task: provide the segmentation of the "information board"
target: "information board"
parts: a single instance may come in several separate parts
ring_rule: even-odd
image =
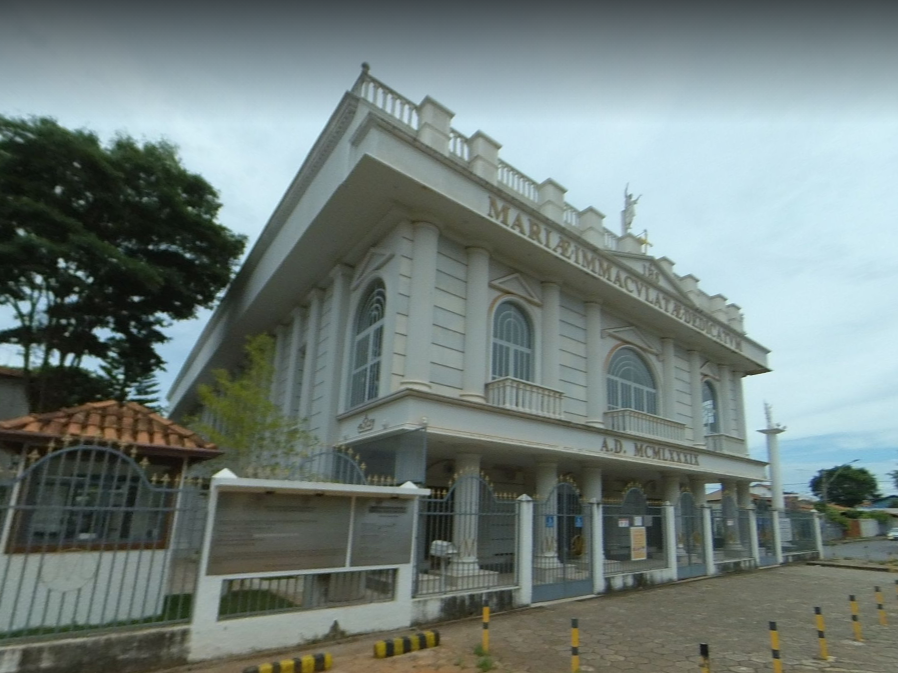
[[[412,531],[414,522],[414,501],[402,499],[364,498],[357,498],[353,526],[351,565],[357,566],[404,564],[409,563],[411,558]]]
[[[630,528],[631,548],[631,560],[647,560],[647,548],[646,531],[645,527],[639,527],[635,526]]]
[[[219,491],[206,573],[212,575],[345,567],[348,548],[351,498],[281,493],[255,493]]]

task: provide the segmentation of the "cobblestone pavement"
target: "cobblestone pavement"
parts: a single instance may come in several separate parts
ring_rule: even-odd
[[[815,566],[790,566],[572,601],[562,602],[494,616],[491,622],[491,657],[494,670],[512,673],[570,672],[570,619],[579,618],[581,671],[649,673],[699,671],[698,643],[709,643],[713,672],[751,673],[772,671],[768,622],[777,621],[783,665],[785,673],[883,673],[898,670],[898,599],[894,574]],[[438,626],[443,639],[440,647],[384,660],[373,660],[371,652],[374,641],[389,634],[363,637],[306,650],[285,652],[283,657],[324,650],[334,653],[334,673],[477,673],[484,661],[472,652],[480,640],[480,622],[475,619]],[[279,654],[241,660],[194,665],[173,670],[197,673],[239,673],[247,666],[279,659]],[[813,608],[820,606],[823,611],[831,661],[821,662]],[[856,594],[865,642],[853,642],[848,594]],[[874,590],[876,584],[882,588],[890,625],[879,625]]]

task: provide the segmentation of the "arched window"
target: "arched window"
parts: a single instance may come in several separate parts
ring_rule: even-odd
[[[496,310],[494,317],[492,348],[492,378],[511,377],[531,382],[534,378],[533,363],[533,332],[529,321],[524,312],[512,303],[504,301]]]
[[[609,409],[633,409],[657,415],[657,389],[649,368],[637,352],[629,348],[621,348],[614,353],[610,362],[607,380],[608,394],[607,402]]]
[[[355,323],[349,406],[353,407],[377,397],[380,372],[386,297],[385,289],[382,281],[377,281],[371,285],[359,306]]]
[[[705,435],[720,433],[717,397],[714,388],[709,381],[704,381],[702,385],[702,409],[704,429]]]

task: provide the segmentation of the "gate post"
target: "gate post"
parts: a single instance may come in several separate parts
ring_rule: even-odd
[[[776,562],[779,566],[783,564],[784,558],[782,547],[782,536],[780,526],[780,516],[784,514],[781,510],[775,509],[771,509],[771,525],[772,529],[774,550],[776,558]]]
[[[760,567],[760,551],[758,535],[757,515],[755,506],[752,506],[747,509],[749,518],[750,548],[752,558],[756,567]]]
[[[676,581],[677,577],[677,544],[676,521],[676,505],[666,500],[662,508],[664,525],[663,529],[665,556],[666,564],[669,574],[669,581]]]
[[[534,542],[533,537],[533,500],[525,494],[517,498],[517,551],[516,549],[518,576],[518,604],[522,606],[532,604]]]
[[[824,557],[824,553],[821,528],[821,516],[819,511],[812,511],[813,517],[813,528],[815,544],[818,554],[818,559],[822,560]]]
[[[703,503],[701,506],[703,533],[703,540],[704,554],[706,561],[706,575],[712,575],[717,574],[717,569],[714,552],[714,543],[710,505]]]
[[[591,528],[590,532],[591,542],[591,570],[593,581],[593,593],[600,594],[605,591],[604,570],[604,543],[603,510],[600,500],[594,498],[587,503],[590,511]]]

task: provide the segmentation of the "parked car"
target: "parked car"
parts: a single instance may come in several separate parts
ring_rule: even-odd
[[[888,540],[898,540],[898,527],[893,527],[888,531],[886,536]]]

